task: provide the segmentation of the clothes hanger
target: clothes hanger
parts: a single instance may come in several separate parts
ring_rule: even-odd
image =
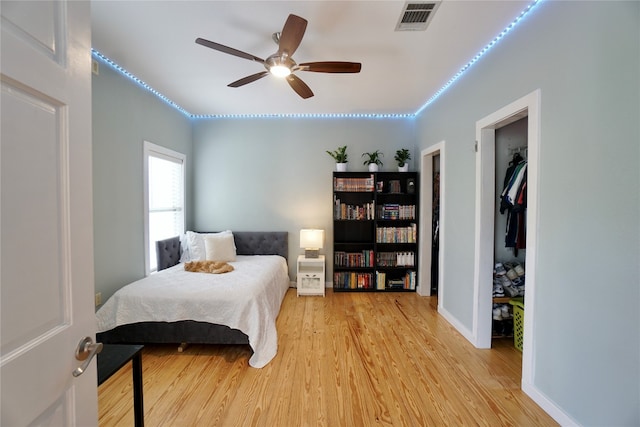
[[[510,165],[517,164],[524,160],[522,156],[521,156],[519,152],[515,152],[517,153],[514,153],[512,160],[510,163]]]

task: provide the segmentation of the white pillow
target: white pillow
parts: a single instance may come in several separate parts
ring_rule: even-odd
[[[235,248],[233,235],[229,233],[220,234],[204,237],[206,253],[206,260],[222,262],[231,262],[236,260],[236,248]]]
[[[204,239],[205,237],[225,234],[228,234],[232,236],[232,232],[229,230],[218,233],[198,233],[191,231],[187,231],[187,238],[189,250],[190,261],[202,261],[206,260],[206,251]],[[235,251],[235,244],[234,249]]]

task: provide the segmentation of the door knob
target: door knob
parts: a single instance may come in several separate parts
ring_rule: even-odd
[[[87,336],[80,341],[76,349],[75,355],[76,359],[84,362],[72,372],[73,376],[76,377],[80,376],[84,372],[95,355],[101,352],[103,345],[102,343],[94,343],[92,338]]]

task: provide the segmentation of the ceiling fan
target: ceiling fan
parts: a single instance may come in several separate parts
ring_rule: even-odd
[[[239,87],[260,79],[270,74],[285,78],[293,90],[304,99],[310,98],[314,95],[310,88],[298,77],[294,73],[298,71],[306,71],[328,73],[358,73],[361,69],[361,63],[336,61],[310,62],[298,64],[291,58],[299,46],[305,32],[308,21],[298,16],[290,14],[287,19],[281,33],[274,33],[273,38],[278,44],[278,51],[265,59],[201,38],[196,39],[196,43],[218,51],[263,64],[266,70],[240,79],[227,85],[231,87]]]

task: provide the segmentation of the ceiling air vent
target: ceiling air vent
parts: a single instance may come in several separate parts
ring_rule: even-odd
[[[396,26],[396,31],[424,31],[433,18],[434,15],[441,1],[430,1],[428,2],[406,2],[400,17]]]

